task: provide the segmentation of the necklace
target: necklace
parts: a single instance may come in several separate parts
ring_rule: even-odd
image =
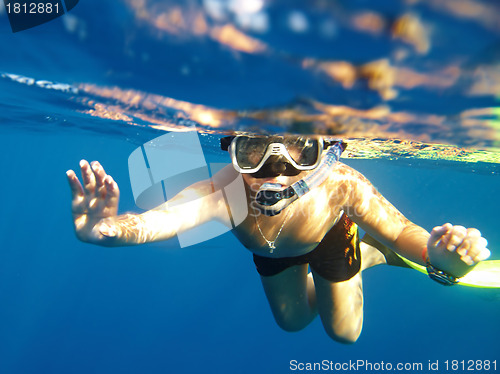
[[[256,216],[255,215],[255,220],[259,231],[263,239],[265,240],[269,247],[270,251],[270,253],[273,253],[276,248],[275,243],[280,235],[283,228],[288,219],[292,217],[294,213],[290,210],[289,210],[276,236],[272,241],[267,239],[264,235],[262,231]]]

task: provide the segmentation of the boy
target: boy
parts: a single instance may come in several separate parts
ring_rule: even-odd
[[[326,332],[334,340],[344,343],[355,343],[361,331],[363,318],[362,269],[390,260],[381,253],[386,246],[412,261],[426,265],[431,278],[445,284],[453,284],[477,263],[489,257],[486,241],[477,229],[468,229],[448,223],[434,228],[430,234],[407,219],[377,191],[364,176],[338,161],[345,144],[340,141],[331,141],[318,137],[290,136],[240,136],[223,138],[224,146],[230,153],[233,164],[219,171],[217,179],[227,185],[241,174],[244,181],[249,215],[232,231],[242,244],[251,251],[273,314],[279,326],[288,331],[297,331],[305,327],[319,314]],[[131,245],[170,239],[177,234],[212,220],[222,221],[228,210],[225,200],[215,197],[211,180],[198,182],[182,191],[166,203],[142,214],[128,214],[117,216],[119,193],[118,186],[97,161],[90,164],[82,159],[80,163],[83,187],[73,170],[68,170],[67,174],[72,193],[72,209],[76,235],[82,241],[105,246]],[[182,202],[193,201],[194,196],[212,196],[198,204],[190,204],[190,210],[182,209]],[[356,224],[367,233],[360,242]]]

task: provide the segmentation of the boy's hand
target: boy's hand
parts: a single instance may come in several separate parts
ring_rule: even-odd
[[[115,235],[106,235],[106,221],[108,221],[117,214],[119,198],[119,189],[117,184],[110,175],[107,175],[100,163],[96,161],[92,162],[92,166],[84,159],[80,163],[83,185],[83,187],[73,170],[67,170],[67,175],[72,194],[72,211],[76,234],[80,240],[87,242],[103,244],[107,237]],[[109,220],[100,221],[107,218]]]
[[[432,231],[427,246],[429,259],[432,265],[456,277],[461,277],[470,271],[477,263],[486,259],[490,256],[490,251],[486,248],[487,244],[487,240],[481,236],[479,230],[472,228],[467,229],[462,226],[453,226],[450,222],[443,225],[435,227]]]

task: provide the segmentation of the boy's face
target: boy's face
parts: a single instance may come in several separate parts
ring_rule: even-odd
[[[227,149],[230,153],[233,164],[236,170],[242,174],[244,182],[249,186],[252,191],[257,192],[262,185],[266,183],[278,184],[285,188],[304,178],[319,165],[324,144],[322,138],[302,136],[250,136],[242,135],[231,139]]]
[[[299,173],[291,176],[287,175],[278,175],[275,173],[270,174],[269,176],[252,174],[242,174],[243,180],[253,191],[257,191],[264,183],[270,183],[279,184],[283,187],[287,187],[298,181],[302,179],[306,176],[309,171],[297,171]]]

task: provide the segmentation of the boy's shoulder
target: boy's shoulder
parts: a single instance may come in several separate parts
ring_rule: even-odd
[[[366,180],[366,179],[360,172],[353,168],[341,162],[337,162],[333,170],[332,176],[333,174],[334,178],[336,176],[344,176],[347,178],[351,179],[355,179]]]
[[[332,187],[341,185],[344,187],[351,189],[358,185],[365,187],[371,186],[371,182],[361,173],[352,167],[341,162],[337,162],[330,175],[329,180]]]

